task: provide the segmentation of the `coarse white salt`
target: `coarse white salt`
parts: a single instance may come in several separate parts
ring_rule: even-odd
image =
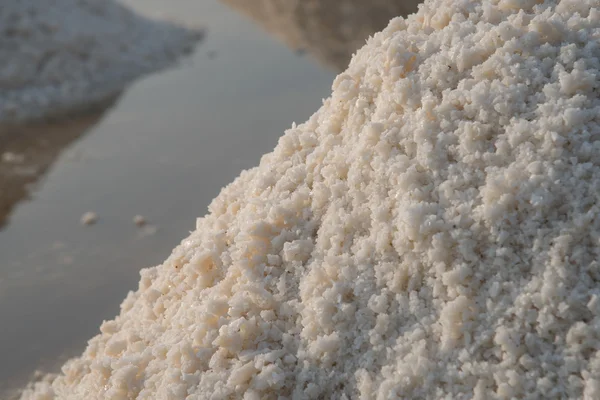
[[[139,227],[141,227],[145,225],[147,221],[146,221],[145,217],[144,217],[140,215],[136,215],[133,219],[134,224],[138,226]]]
[[[168,66],[181,56],[190,51],[203,32],[182,27],[169,22],[152,20],[137,14],[113,0],[55,0],[50,2],[34,0],[3,0],[0,9],[0,83],[0,123],[19,123],[34,119],[52,117],[102,104],[122,91],[128,83],[140,76]]]
[[[93,212],[90,211],[85,213],[81,216],[80,221],[82,225],[92,225],[96,223],[98,218],[97,214]]]
[[[306,123],[290,128],[257,168],[245,171],[213,200],[207,215],[197,221],[197,229],[179,245],[162,265],[141,271],[140,287],[123,301],[120,314],[90,342],[82,355],[66,363],[57,379],[37,384],[23,394],[23,399],[168,399],[389,399],[600,399],[600,210],[600,2],[589,0],[428,0],[409,18],[396,18],[357,52],[347,70],[334,80],[332,95]]]

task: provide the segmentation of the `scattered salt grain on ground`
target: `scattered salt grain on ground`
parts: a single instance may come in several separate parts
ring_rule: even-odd
[[[98,218],[96,213],[92,212],[85,212],[80,219],[81,224],[84,225],[92,225],[96,223]]]
[[[7,151],[2,154],[2,160],[4,163],[11,164],[19,164],[24,162],[25,158],[23,154],[16,153]]]
[[[139,288],[127,296],[116,319],[104,322],[82,355],[66,363],[57,379],[38,384],[24,394],[22,399],[470,399],[600,399],[600,26],[600,3],[590,0],[535,1],[531,0],[428,0],[412,17],[395,19],[354,56],[349,68],[334,81],[332,95],[306,123],[290,128],[258,167],[244,172],[214,199],[206,216],[197,220],[197,228],[161,266],[142,270]]]
[[[136,215],[135,217],[134,215],[133,221],[136,226],[141,227],[145,225],[147,221],[146,221],[145,217],[144,217],[140,215]]]
[[[3,0],[0,9],[0,123],[16,123],[39,118],[49,117],[94,106],[116,95],[130,82],[141,75],[152,72],[172,64],[177,58],[190,51],[201,36],[201,31],[189,29],[167,22],[160,22],[140,16],[113,0],[56,0],[52,1],[26,0]]]

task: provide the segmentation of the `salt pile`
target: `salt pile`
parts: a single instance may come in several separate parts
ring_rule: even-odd
[[[589,0],[538,1],[526,0],[428,0],[412,17],[395,19],[356,54],[347,70],[335,79],[332,95],[306,123],[290,128],[257,168],[245,171],[210,204],[210,213],[197,221],[197,230],[179,245],[163,265],[142,271],[139,289],[125,298],[120,316],[106,322],[81,357],[69,361],[52,384],[42,383],[22,397],[26,399],[227,399],[320,399],[457,398],[600,399],[600,148],[599,101],[600,2]]]
[[[0,112],[0,122],[11,123],[52,116],[90,107],[102,102],[120,92],[124,86],[139,76],[166,67],[182,55],[190,51],[202,32],[181,27],[171,23],[151,20],[136,14],[113,0],[56,0],[52,1],[26,0],[4,0],[0,9]]]

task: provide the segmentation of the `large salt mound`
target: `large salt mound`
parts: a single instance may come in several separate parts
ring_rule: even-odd
[[[54,116],[93,106],[106,100],[122,90],[124,86],[139,76],[166,67],[191,49],[200,36],[200,32],[187,29],[170,23],[151,20],[138,15],[112,0],[3,0],[0,9],[0,106],[0,123],[12,123]]]
[[[591,0],[533,1],[429,0],[412,17],[395,19],[356,54],[347,70],[334,81],[332,97],[305,123],[287,131],[272,154],[265,155],[257,168],[244,172],[212,202],[209,214],[197,222],[197,230],[181,243],[163,265],[141,271],[139,290],[128,295],[117,318],[102,324],[100,335],[92,339],[83,355],[65,364],[62,374],[51,385],[43,384],[23,398],[98,399],[278,399],[501,398],[558,399],[600,399],[600,210],[600,101],[598,97],[600,2]]]

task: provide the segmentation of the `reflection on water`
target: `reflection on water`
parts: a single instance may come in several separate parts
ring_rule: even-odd
[[[63,120],[46,123],[38,123],[29,125],[9,126],[0,126],[0,229],[6,224],[11,211],[17,203],[29,198],[32,185],[42,178],[63,150],[79,138],[98,122],[100,121],[106,110],[113,105],[117,97],[113,98],[97,107],[93,110],[82,115]]]
[[[420,1],[410,0],[342,0],[338,1],[324,0],[221,0],[225,3],[249,16],[296,51],[307,51],[321,61],[340,71],[345,69],[353,53],[364,45],[367,38],[385,27],[391,18],[398,16],[405,16],[416,11]]]
[[[0,125],[0,231],[8,226],[11,213],[19,203],[31,199],[31,195],[36,184],[40,183],[64,151],[87,134],[116,102],[118,94],[79,115],[61,119],[22,125]],[[15,356],[3,348],[0,364],[0,371],[16,371],[16,376],[9,372],[5,375],[12,376],[9,381],[0,380],[0,398],[17,398],[16,386],[22,385],[25,377],[19,376],[20,368]],[[10,293],[24,289],[17,286],[4,287],[4,280],[10,281],[10,267],[11,255],[4,252],[0,254],[0,300],[11,299]],[[31,330],[17,332],[13,332],[16,319],[11,318],[11,314],[0,310],[0,316],[3,320],[0,329],[0,338],[16,338],[15,333],[20,337],[23,343],[27,343],[31,336]],[[46,355],[37,345],[33,345],[39,356],[38,367],[52,371],[66,360],[65,355],[74,353],[65,349],[58,353],[58,358],[44,359]],[[57,247],[62,243],[55,242],[56,251],[60,251],[60,260],[56,264],[65,266],[72,263],[72,256],[66,251]],[[51,287],[52,277],[41,268],[37,266],[34,272],[37,279],[42,280]],[[28,315],[20,315],[27,307],[20,308],[23,303],[17,304],[7,304],[19,318],[27,319]],[[18,340],[10,340],[6,345],[13,348],[23,344]],[[30,256],[40,250],[34,246],[42,244],[33,240]],[[55,263],[47,258],[43,261],[49,269],[53,269]],[[30,321],[22,321],[24,326],[35,327]],[[21,348],[16,354],[24,354]],[[23,245],[28,246],[25,238]],[[15,299],[23,301],[23,297]],[[35,335],[43,335],[40,331]]]

